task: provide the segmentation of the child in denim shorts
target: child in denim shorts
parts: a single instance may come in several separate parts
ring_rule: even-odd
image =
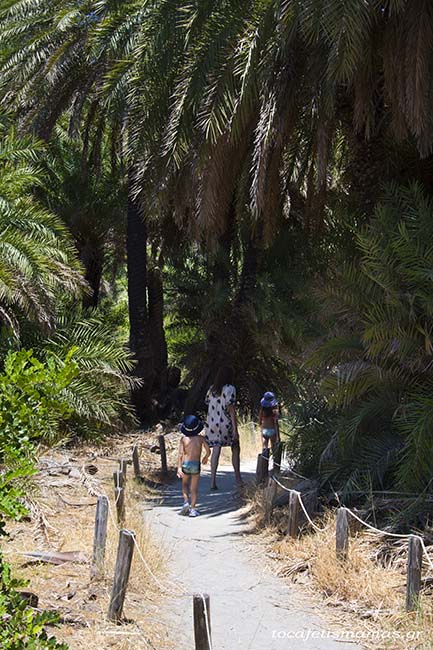
[[[205,448],[205,454],[202,461],[205,465],[208,461],[210,453],[210,449],[204,437],[200,434],[204,426],[200,419],[193,415],[185,416],[184,421],[180,428],[183,435],[179,447],[177,476],[182,479],[182,490],[184,501],[181,514],[196,518],[199,514],[196,508],[196,504],[198,493],[198,486],[200,477],[202,449]]]

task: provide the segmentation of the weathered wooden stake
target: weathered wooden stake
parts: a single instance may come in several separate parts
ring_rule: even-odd
[[[287,535],[294,538],[298,537],[299,523],[299,514],[300,506],[298,497],[297,492],[291,491],[289,495],[289,515],[288,520]]]
[[[263,454],[259,454],[257,459],[256,478],[256,484],[261,487],[263,487],[267,484],[268,474],[268,466],[269,460]]]
[[[336,525],[336,553],[337,559],[343,561],[347,560],[348,556],[349,540],[349,522],[348,513],[346,508],[338,508],[337,514]]]
[[[109,506],[107,497],[103,496],[98,496],[97,503],[95,521],[94,536],[93,557],[91,571],[91,575],[94,576],[100,577],[103,572],[105,555],[107,528],[108,510]]]
[[[119,460],[119,468],[123,475],[124,480],[126,483],[127,475],[127,463],[128,463],[127,459],[123,458]]]
[[[130,571],[134,548],[135,532],[122,529],[119,535],[119,542],[116,561],[112,592],[108,612],[108,619],[114,622],[118,622],[121,620],[124,602]]]
[[[165,475],[168,473],[167,462],[166,448],[165,441],[165,437],[166,436],[162,435],[158,437],[160,450],[161,460],[161,469],[163,474]]]
[[[414,611],[417,607],[421,584],[422,558],[422,548],[421,541],[418,537],[411,535],[408,542],[407,580],[406,595],[406,612]]]
[[[119,469],[113,472],[113,477],[114,487],[116,488],[120,487],[124,488],[124,476],[121,470]]]
[[[123,524],[125,521],[125,489],[116,487],[114,491],[115,493],[115,501],[117,513],[117,520],[119,524]]]
[[[275,449],[273,453],[273,473],[275,474],[279,474],[281,469],[281,465],[282,453],[283,450],[281,441],[280,441],[276,443]]]
[[[209,595],[205,594],[193,594],[193,610],[194,628],[195,650],[211,650],[211,636],[210,613],[210,604]]]
[[[270,479],[264,495],[265,501],[265,513],[266,521],[269,523],[271,519],[273,510],[274,503],[276,498],[277,490],[277,486],[276,482]]]
[[[137,479],[141,478],[140,464],[139,457],[138,446],[134,444],[132,455],[134,471],[135,478]]]

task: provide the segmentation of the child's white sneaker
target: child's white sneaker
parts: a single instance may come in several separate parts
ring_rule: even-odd
[[[192,507],[189,511],[189,517],[196,517],[200,514],[197,509],[193,508]]]
[[[188,501],[186,501],[183,505],[180,514],[184,516],[188,515],[190,512],[190,505]]]

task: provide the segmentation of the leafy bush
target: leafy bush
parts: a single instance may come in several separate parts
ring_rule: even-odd
[[[58,622],[58,615],[54,612],[38,612],[29,607],[18,591],[26,586],[26,582],[12,578],[10,566],[4,562],[0,553],[0,615],[2,622],[0,633],[0,647],[4,650],[67,650],[68,646],[64,643],[60,643],[52,636],[48,636],[45,626],[54,625]]]
[[[5,359],[4,370],[0,377],[0,462],[9,465],[14,464],[17,450],[21,450],[20,458],[24,449],[28,455],[34,448],[33,444],[39,442],[52,443],[58,440],[62,422],[69,418],[73,411],[66,398],[65,392],[79,373],[76,362],[72,360],[73,348],[62,361],[47,354],[46,361],[42,362],[35,357],[32,350],[24,350],[9,353]]]
[[[53,357],[60,363],[73,351],[72,357],[76,371],[68,385],[64,387],[62,395],[71,410],[71,416],[68,420],[67,427],[71,435],[94,438],[121,428],[124,421],[132,425],[136,422],[132,415],[129,399],[129,392],[138,382],[131,374],[133,367],[132,358],[125,344],[122,328],[105,322],[104,315],[100,316],[97,310],[89,319],[78,311],[74,313],[70,312],[62,318],[54,335],[44,342],[39,354],[48,358]]]
[[[0,535],[5,535],[6,519],[18,519],[27,513],[23,501],[24,487],[35,470],[36,447],[40,442],[51,443],[57,439],[61,431],[62,423],[70,417],[72,409],[65,399],[65,390],[78,374],[77,364],[72,360],[73,350],[61,362],[51,355],[45,362],[39,361],[29,349],[9,353],[6,357],[3,372],[0,376],[0,485]],[[11,568],[3,559],[0,552],[0,616],[2,623],[0,634],[0,647],[4,650],[66,650],[67,646],[47,634],[45,627],[59,622],[55,612],[38,612],[32,609],[22,597],[19,590],[26,586],[25,582],[14,579],[11,575]]]

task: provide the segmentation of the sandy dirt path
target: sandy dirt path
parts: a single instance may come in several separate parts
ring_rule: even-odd
[[[301,588],[273,575],[265,558],[262,559],[252,552],[248,543],[248,524],[241,517],[239,501],[233,496],[234,480],[231,467],[223,466],[219,472],[218,492],[209,492],[210,476],[206,469],[202,474],[198,507],[201,515],[195,519],[181,516],[179,512],[182,502],[179,483],[167,489],[163,502],[147,511],[146,515],[154,534],[170,551],[173,585],[173,598],[164,609],[163,617],[167,625],[167,634],[177,649],[193,650],[192,596],[176,592],[175,583],[180,583],[188,593],[204,592],[210,594],[211,625],[214,650],[289,650],[303,648],[314,650],[362,650],[354,643],[336,639],[319,617]],[[242,468],[246,480],[253,480],[252,466]]]

